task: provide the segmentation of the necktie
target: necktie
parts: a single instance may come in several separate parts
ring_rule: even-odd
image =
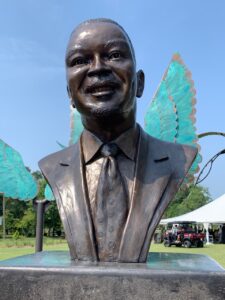
[[[116,144],[110,143],[102,146],[101,153],[104,158],[97,188],[94,215],[94,221],[98,251],[99,261],[116,261],[118,256],[119,248],[122,234],[127,215],[127,197],[122,177],[120,173],[116,159],[118,152],[118,148]]]

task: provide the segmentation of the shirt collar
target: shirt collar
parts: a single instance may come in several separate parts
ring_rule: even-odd
[[[123,133],[121,135],[111,142],[117,144],[117,145],[128,158],[132,160],[135,160],[135,156],[136,152],[138,139],[139,135],[139,126],[135,126],[129,129]],[[86,164],[91,160],[98,151],[103,144],[103,142],[91,132],[85,129],[82,134],[82,140],[81,138],[83,152],[84,160]]]

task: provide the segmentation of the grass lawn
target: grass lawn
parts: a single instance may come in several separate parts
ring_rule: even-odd
[[[162,244],[152,244],[150,250],[152,252],[166,252],[181,253],[204,254],[209,256],[218,262],[222,266],[225,268],[225,244],[214,244],[206,245],[202,248],[179,248],[174,246],[170,247],[166,247]],[[11,258],[18,256],[34,253],[34,248],[35,240],[31,238],[30,239],[26,238],[27,239],[20,239],[16,241],[12,239],[0,240],[0,260]],[[64,250],[68,250],[68,247],[66,241],[61,239],[57,239],[45,238],[44,241],[44,250],[49,251]]]
[[[160,252],[179,253],[202,254],[207,255],[209,256],[218,262],[221,266],[225,268],[225,244],[212,244],[206,245],[205,244],[203,248],[181,248],[173,246],[169,247],[166,247],[162,244],[152,244],[150,248],[151,253],[152,252]]]
[[[0,239],[0,260],[4,260],[10,258],[23,255],[32,254],[35,252],[35,239],[33,238],[24,238],[16,240],[10,239],[5,239],[7,240]],[[67,242],[65,240],[59,239],[48,238],[44,238],[44,243],[43,250],[49,251],[64,250],[68,250]]]

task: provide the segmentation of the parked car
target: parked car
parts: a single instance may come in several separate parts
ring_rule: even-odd
[[[168,223],[167,225],[167,229],[164,235],[164,246],[169,248],[172,244],[178,247],[185,246],[183,247],[189,248],[193,246],[198,247],[203,247],[204,245],[205,234],[201,232],[198,232],[197,226],[197,222],[178,222],[174,223]]]

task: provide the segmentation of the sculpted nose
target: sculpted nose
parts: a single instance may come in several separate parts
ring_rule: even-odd
[[[111,70],[107,64],[98,56],[94,58],[93,62],[90,67],[88,72],[88,76],[92,77],[93,76],[106,76],[111,73]]]

